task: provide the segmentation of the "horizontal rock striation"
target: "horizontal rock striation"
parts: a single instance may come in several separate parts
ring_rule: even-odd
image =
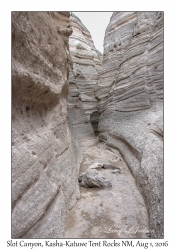
[[[70,75],[69,80],[68,111],[68,117],[78,137],[83,153],[83,157],[80,168],[79,180],[81,196],[74,208],[70,210],[66,216],[65,230],[63,234],[65,238],[135,238],[139,237],[144,238],[148,238],[149,229],[148,220],[148,213],[142,196],[137,189],[135,181],[118,151],[98,142],[98,131],[99,114],[97,106],[98,96],[95,96],[95,89],[97,85],[100,71],[102,57],[94,47],[90,34],[78,18],[72,15],[71,20],[73,31],[72,35],[69,37],[70,51],[73,63],[73,68]],[[141,231],[143,227],[145,232],[134,232],[137,227]],[[110,121],[114,118],[108,117]]]
[[[69,19],[70,14],[67,12],[12,12],[12,238],[57,238],[61,237],[64,229],[65,212],[69,209],[73,207],[79,197],[79,186],[77,178],[81,159],[81,154],[71,124],[69,129],[67,118],[67,101],[69,69],[71,65],[68,43],[68,38],[72,32]]]
[[[69,119],[77,132],[78,137],[81,142],[86,138],[94,138],[94,131],[97,132],[97,124],[93,130],[91,123],[91,119],[93,123],[98,123],[98,117],[97,100],[94,94],[94,88],[97,83],[98,77],[98,73],[101,67],[101,52],[97,51],[95,47],[90,34],[86,27],[82,23],[79,18],[72,14],[71,15],[70,20],[73,31],[72,35],[69,38],[70,53],[72,58],[73,67],[70,73],[69,82],[68,108],[68,115]],[[89,118],[93,113],[93,119]]]
[[[106,31],[104,43],[104,55],[97,51],[88,30],[76,16],[67,12],[12,12],[12,238],[132,238],[163,238],[163,232],[163,12],[114,12]]]
[[[98,129],[100,140],[106,143],[106,145],[119,150],[133,175],[144,198],[147,205],[150,221],[151,238],[163,238],[163,12],[114,12],[105,33],[104,46],[103,66],[99,76],[98,84],[95,88],[95,95],[98,100],[98,107],[100,114],[100,119]]]

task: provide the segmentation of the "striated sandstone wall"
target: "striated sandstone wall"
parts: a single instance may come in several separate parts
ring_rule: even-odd
[[[73,32],[69,38],[70,53],[72,58],[73,67],[70,73],[69,82],[68,108],[68,116],[74,128],[77,133],[80,142],[87,138],[94,138],[94,131],[97,133],[97,125],[99,116],[97,106],[97,99],[95,98],[94,89],[98,79],[98,74],[100,70],[101,66],[101,52],[97,51],[95,47],[90,34],[86,27],[82,23],[80,19],[73,14],[71,14],[70,21]],[[92,125],[93,124],[94,129],[93,131]]]
[[[89,232],[82,218],[84,209],[92,212],[92,231],[88,236],[95,237],[93,230],[96,225],[96,219],[100,223],[98,215],[103,216],[103,212],[95,213],[101,205],[101,201],[105,201],[106,211],[111,210],[102,219],[106,219],[105,225],[119,225],[144,226],[148,227],[148,220],[144,202],[135,185],[134,179],[130,177],[130,173],[126,169],[129,179],[125,173],[125,162],[135,179],[140,191],[143,196],[149,213],[151,238],[163,238],[163,62],[163,14],[158,12],[117,12],[113,14],[106,30],[102,71],[101,66],[102,55],[95,48],[90,33],[77,17],[66,12],[12,12],[12,19],[12,238],[58,238],[76,234],[76,228],[82,237],[83,230]],[[81,166],[83,171],[85,166],[89,167],[90,163],[112,160],[108,151],[112,150],[116,158],[115,165],[119,164],[116,152],[120,152],[122,156],[121,175],[108,175],[114,182],[115,192],[105,191],[106,196],[99,196],[99,205],[94,199],[94,193],[82,199],[75,205],[80,196],[78,183],[79,167],[82,158],[78,142],[81,142],[81,148],[85,153]],[[74,220],[75,214],[80,214],[72,229],[69,222]],[[103,150],[105,146],[94,137],[94,132],[99,136],[100,140],[106,144],[105,155]],[[65,216],[68,210],[72,214],[65,224]],[[117,204],[118,214],[115,206],[111,206],[113,198]],[[93,206],[86,206],[86,201],[92,202]],[[67,104],[68,106],[68,122],[67,119]],[[65,225],[69,228],[64,232]],[[99,113],[100,121],[98,127]]]
[[[144,198],[147,206],[150,219],[150,230],[152,230],[151,238],[163,238],[163,12],[114,12],[105,33],[103,64],[98,83],[95,89],[95,94],[98,101],[98,109],[101,114],[99,125],[100,140],[105,142],[109,146],[119,150],[133,175]]]
[[[73,207],[79,197],[79,187],[77,178],[79,171],[79,166],[81,159],[81,154],[71,124],[69,129],[67,118],[67,106],[68,80],[69,70],[71,63],[68,44],[68,39],[72,32],[68,12],[12,12],[12,238],[57,238],[61,237],[64,230],[64,221],[66,211]]]

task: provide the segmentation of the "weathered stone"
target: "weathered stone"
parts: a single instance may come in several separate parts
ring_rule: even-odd
[[[90,33],[78,18],[72,14],[69,21],[70,12],[12,12],[12,19],[12,195],[12,238],[147,238],[149,234],[154,238],[163,238],[163,81],[163,16],[161,12],[114,12],[106,31],[104,43],[104,56],[95,48]]]
[[[120,171],[120,168],[114,165],[110,164],[103,164],[102,168],[107,169],[114,169],[112,170],[116,169],[119,169]]]
[[[112,187],[112,186],[109,180],[106,179],[102,174],[97,171],[96,171],[93,170],[89,171],[80,175],[80,177],[78,179],[81,187],[82,186],[90,188],[107,188]]]
[[[97,168],[96,172],[98,172],[108,179],[113,186],[109,188],[88,188],[80,187],[81,196],[77,203],[68,213],[66,217],[64,236],[66,238],[117,238],[148,238],[147,234],[149,231],[149,223],[147,211],[144,201],[128,168],[124,161],[117,160],[122,157],[121,156],[118,151],[112,152],[108,149],[104,149],[100,143],[98,145],[87,149],[83,156],[80,169],[80,174],[96,170],[90,170],[90,168]],[[101,162],[108,162],[112,165],[119,166],[121,170],[122,174],[117,173],[113,174],[111,169],[105,169],[101,168]]]
[[[151,238],[163,238],[163,144],[162,136],[163,126],[163,12],[114,12],[105,33],[103,64],[95,94],[98,100],[98,106],[100,114],[98,129],[100,139],[109,147],[118,149],[126,162],[136,180],[137,185],[145,200],[150,217]]]
[[[67,82],[71,63],[70,59],[68,43],[68,38],[72,31],[70,27],[69,12],[12,12],[12,238],[58,238],[63,236],[65,213],[69,209],[75,204],[80,194],[77,179],[81,157],[76,138],[71,129],[71,134],[67,122],[67,102],[66,98],[68,90],[68,86]]]
[[[115,169],[111,172],[114,174],[117,173],[121,173],[121,170],[119,169]]]
[[[69,119],[73,126],[76,132],[80,142],[87,138],[94,138],[94,132],[97,133],[98,119],[97,99],[95,97],[94,92],[94,88],[97,83],[98,77],[98,73],[101,67],[101,63],[100,52],[96,50],[90,34],[86,27],[82,23],[80,19],[73,14],[72,13],[70,19],[73,32],[69,38],[69,42],[70,52],[72,59],[73,63],[73,67],[70,73],[69,82],[68,108],[68,115]]]

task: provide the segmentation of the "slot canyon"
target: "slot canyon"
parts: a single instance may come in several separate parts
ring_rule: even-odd
[[[163,31],[164,20],[163,12],[113,12],[105,32],[103,54],[96,49],[90,33],[78,17],[71,12],[12,12],[12,191],[12,238],[154,238],[164,238],[164,208],[163,137]]]

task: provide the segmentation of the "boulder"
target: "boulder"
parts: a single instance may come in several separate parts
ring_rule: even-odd
[[[88,188],[108,188],[112,187],[112,186],[111,182],[107,179],[100,173],[97,171],[91,171],[93,170],[89,171],[80,175],[80,177],[78,179],[80,186]]]

